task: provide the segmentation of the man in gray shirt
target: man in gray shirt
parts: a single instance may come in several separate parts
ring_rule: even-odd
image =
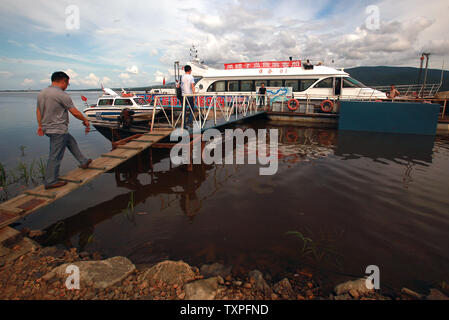
[[[45,180],[44,184],[46,189],[58,188],[67,184],[67,182],[58,181],[60,165],[67,147],[80,164],[80,168],[87,169],[92,160],[85,158],[79,149],[76,141],[73,136],[68,133],[69,116],[68,112],[78,119],[81,120],[86,128],[86,135],[90,130],[90,125],[88,119],[75,107],[71,98],[65,91],[69,84],[69,76],[65,73],[60,71],[53,73],[51,79],[52,85],[42,90],[37,97],[37,108],[36,113],[38,125],[37,135],[41,136],[45,135],[50,138],[50,151],[45,176]]]

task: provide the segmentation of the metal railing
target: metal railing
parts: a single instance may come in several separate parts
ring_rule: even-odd
[[[269,97],[253,93],[246,94],[222,93],[217,94],[206,93],[185,95],[181,102],[173,95],[161,95],[154,98],[153,105],[154,110],[161,110],[159,112],[162,116],[163,121],[173,128],[184,128],[186,111],[192,112],[193,120],[196,127],[202,130],[206,128],[207,123],[212,124],[215,126],[219,123],[235,121],[267,109],[267,105],[270,104]],[[305,109],[305,114],[315,114],[315,108],[319,107],[316,101],[331,100],[334,104],[334,108],[333,113],[338,113],[338,106],[340,101],[352,100],[361,101],[389,101],[392,99],[380,99],[375,94],[379,89],[361,88],[358,93],[351,95],[329,96],[318,94],[295,94],[293,98],[299,100],[298,112]],[[396,102],[425,102],[440,103],[442,107],[442,111],[441,115],[444,120],[447,103],[447,99],[397,97],[393,100]],[[293,110],[287,109],[289,99],[277,103],[281,112]],[[154,127],[156,111],[152,113],[151,132]],[[190,104],[192,99],[187,98],[193,98],[194,105]],[[273,108],[272,111],[278,111]],[[265,101],[262,101],[262,96]]]
[[[395,85],[395,88],[400,92],[401,96],[405,96],[428,97],[432,97],[438,92],[441,87],[442,83],[432,83],[434,84],[418,85],[420,84],[406,85]],[[377,86],[372,88],[386,93],[390,91],[390,86]]]
[[[185,118],[187,111],[191,112],[195,126],[201,130],[205,129],[206,124],[208,120],[212,120],[215,127],[219,122],[222,123],[239,120],[251,115],[253,115],[263,110],[265,106],[261,99],[262,95],[256,94],[241,94],[225,93],[217,94],[204,93],[200,94],[194,94],[184,95],[181,102],[173,95],[161,95],[154,97],[153,106],[153,110],[159,110],[167,124],[173,128],[185,128]],[[153,111],[150,130],[153,131],[156,113]]]

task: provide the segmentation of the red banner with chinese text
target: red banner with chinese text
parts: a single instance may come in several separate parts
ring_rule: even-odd
[[[273,68],[284,68],[297,67],[301,67],[301,60],[294,60],[292,61],[270,61],[260,62],[238,63],[234,63],[224,64],[225,68],[225,70],[246,69],[250,69]]]

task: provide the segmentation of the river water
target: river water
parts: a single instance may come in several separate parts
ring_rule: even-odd
[[[432,137],[345,132],[335,130],[299,127],[269,123],[263,119],[240,125],[240,128],[270,128],[279,130],[279,171],[273,176],[259,176],[259,165],[195,165],[190,173],[185,166],[170,168],[169,152],[155,149],[151,158],[146,152],[21,221],[15,227],[47,230],[44,244],[67,246],[89,251],[98,250],[108,256],[123,255],[140,265],[156,263],[164,259],[183,260],[195,266],[217,262],[232,265],[234,274],[244,274],[256,268],[275,279],[306,266],[322,273],[330,287],[349,275],[364,276],[366,267],[373,264],[380,268],[381,286],[400,288],[404,286],[420,291],[449,280],[449,136]],[[36,93],[0,93],[0,161],[8,172],[16,172],[18,163],[29,163],[40,158],[45,162],[48,151],[48,138],[36,136],[35,111]],[[95,158],[110,150],[110,143],[96,131],[85,136],[81,122],[71,117],[70,132],[75,136],[82,150],[88,157]],[[61,173],[71,171],[77,164],[68,151],[64,157]],[[22,190],[25,183],[23,179],[8,188],[8,196],[13,196]],[[83,105],[78,92],[70,95],[81,110]],[[93,104],[99,93],[83,93]],[[33,186],[33,181],[28,181],[28,188]]]

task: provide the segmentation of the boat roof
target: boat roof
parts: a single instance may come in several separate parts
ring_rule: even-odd
[[[338,70],[330,67],[324,66],[314,66],[314,69],[305,69],[302,67],[274,68],[269,69],[265,68],[263,69],[235,69],[227,70],[208,68],[202,75],[202,77],[207,78],[220,78],[235,77],[239,78],[250,77],[264,77],[281,76],[285,77],[294,76],[320,76],[320,77],[328,75],[331,76],[348,76],[350,75],[342,70]]]

